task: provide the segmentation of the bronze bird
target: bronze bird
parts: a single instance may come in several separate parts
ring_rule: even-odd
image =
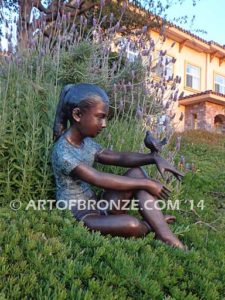
[[[145,146],[149,149],[150,149],[152,153],[156,152],[157,153],[161,151],[163,146],[167,143],[167,139],[165,138],[162,140],[161,141],[153,137],[153,135],[149,132],[151,131],[146,131],[146,135],[144,141]]]

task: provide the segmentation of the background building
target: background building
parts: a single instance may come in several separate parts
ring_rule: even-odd
[[[175,123],[177,131],[182,131],[188,129],[196,129],[198,128],[225,133],[225,46],[220,45],[212,41],[209,42],[175,25],[169,25],[165,30],[166,41],[157,44],[158,49],[169,49],[165,56],[165,61],[176,59],[175,64],[164,64],[164,68],[167,68],[167,73],[181,76],[180,92],[184,91],[182,96],[174,107],[176,114]],[[160,40],[158,31],[151,30],[151,34],[154,40]],[[178,120],[182,111],[185,116],[181,122]],[[171,48],[173,41],[176,44]]]

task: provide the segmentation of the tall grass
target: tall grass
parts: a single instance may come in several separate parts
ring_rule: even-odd
[[[37,197],[46,197],[50,187],[49,159],[48,159],[51,142],[51,127],[54,105],[54,98],[56,98],[53,93],[47,93],[48,86],[41,87],[35,82],[31,81],[32,72],[28,73],[26,68],[17,68],[15,62],[9,62],[8,67],[8,78],[1,81],[1,118],[2,122],[1,131],[1,196],[4,197],[6,202],[10,199],[18,198],[19,199],[32,199]]]

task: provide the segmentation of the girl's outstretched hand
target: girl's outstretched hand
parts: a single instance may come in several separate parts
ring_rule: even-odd
[[[150,180],[149,181],[149,192],[156,197],[160,199],[165,199],[166,201],[169,197],[169,195],[171,192],[169,189],[158,181],[152,179]]]
[[[164,179],[164,172],[166,171],[171,172],[180,182],[183,178],[185,176],[181,173],[173,166],[166,160],[160,156],[159,155],[155,155],[155,160],[156,166],[163,179]]]

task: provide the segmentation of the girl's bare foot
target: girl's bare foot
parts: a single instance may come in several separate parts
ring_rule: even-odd
[[[175,235],[171,234],[168,234],[164,236],[162,235],[156,235],[156,239],[158,239],[167,244],[175,248],[178,248],[183,250],[187,250],[187,248]]]

